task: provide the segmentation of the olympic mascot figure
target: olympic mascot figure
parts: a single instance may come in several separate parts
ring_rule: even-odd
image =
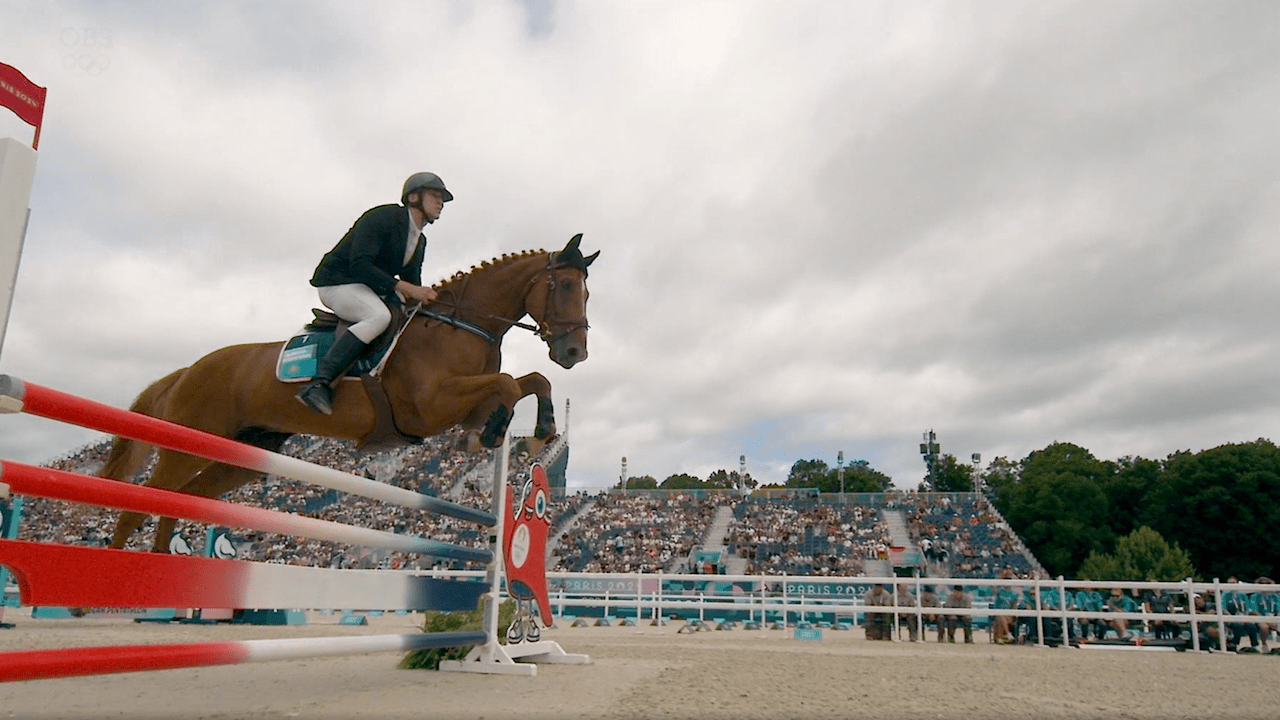
[[[531,469],[529,478],[523,486],[519,502],[513,506],[513,496],[510,486],[506,491],[507,518],[504,525],[503,544],[508,591],[517,604],[515,618],[507,631],[508,642],[514,644],[524,641],[535,642],[540,639],[540,630],[533,616],[533,602],[536,601],[543,626],[550,626],[551,613],[546,580],[546,545],[550,529],[549,511],[551,491],[546,474],[541,465],[535,464]]]

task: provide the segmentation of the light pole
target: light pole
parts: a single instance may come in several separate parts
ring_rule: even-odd
[[[624,493],[629,490],[629,480],[627,474],[627,460],[625,456],[621,458],[621,485],[624,490]]]
[[[923,441],[920,446],[920,451],[924,458],[927,468],[927,473],[926,480],[931,491],[936,485],[936,470],[938,458],[940,451],[940,445],[935,441],[937,440],[935,432],[931,430],[923,433]]]
[[[840,489],[840,499],[841,505],[845,503],[844,469],[844,452],[842,450],[838,452],[838,459],[837,463],[838,467],[838,474]]]
[[[981,456],[980,453],[973,453],[971,456],[971,461],[973,465],[973,483],[975,491],[981,493],[981,485],[982,483],[980,473]]]

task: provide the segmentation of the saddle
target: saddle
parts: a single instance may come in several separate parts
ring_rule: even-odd
[[[402,307],[398,304],[390,306],[392,317],[387,329],[370,343],[368,348],[346,372],[343,377],[358,377],[362,382],[375,410],[375,428],[357,443],[357,449],[368,453],[422,443],[422,438],[402,433],[396,425],[392,407],[379,376],[370,373],[382,365],[400,328],[404,326],[408,316]],[[277,379],[286,383],[301,383],[310,381],[314,377],[319,361],[342,333],[347,332],[351,323],[326,310],[313,308],[313,319],[285,342],[277,359],[276,372]]]

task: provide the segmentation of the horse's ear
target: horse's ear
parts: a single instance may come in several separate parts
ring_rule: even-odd
[[[562,254],[570,254],[577,251],[583,235],[579,233],[572,238],[561,253]]]
[[[597,251],[590,255],[585,257],[583,265],[584,269],[589,266],[597,258],[601,251]]]

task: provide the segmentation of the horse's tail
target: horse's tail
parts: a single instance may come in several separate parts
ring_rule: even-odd
[[[153,446],[149,443],[120,436],[114,436],[111,451],[98,476],[130,482],[149,460]],[[172,388],[185,373],[188,368],[182,368],[157,381],[145,389],[130,406],[130,410],[154,417],[163,418],[169,394]]]

